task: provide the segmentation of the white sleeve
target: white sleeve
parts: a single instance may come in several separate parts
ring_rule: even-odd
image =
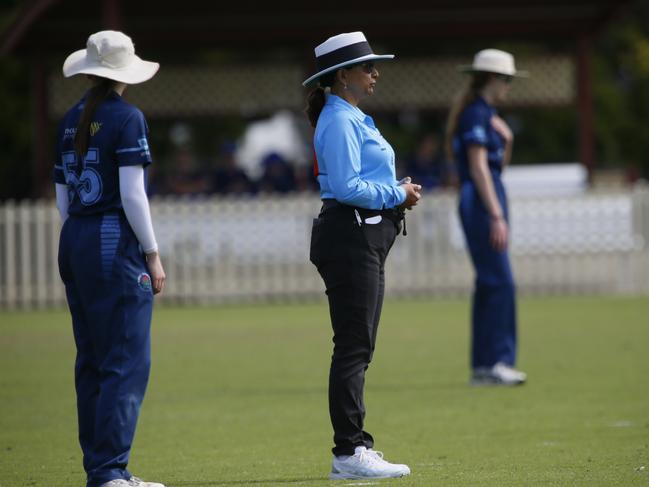
[[[60,214],[62,220],[64,223],[68,216],[69,201],[68,196],[68,188],[66,184],[55,183],[56,199],[56,205]]]
[[[126,217],[138,240],[144,252],[147,253],[157,251],[158,247],[156,241],[153,229],[148,198],[145,191],[144,178],[144,168],[140,165],[133,165],[119,167],[119,181],[121,200]]]

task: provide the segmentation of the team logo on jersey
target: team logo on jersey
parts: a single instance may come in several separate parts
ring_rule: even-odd
[[[102,122],[92,122],[90,125],[89,129],[90,131],[90,135],[93,136],[97,133],[98,133],[102,126]]]
[[[149,156],[150,154],[148,142],[145,136],[142,138],[138,139],[138,144],[141,150],[140,156]]]
[[[482,126],[474,126],[472,130],[473,133],[473,137],[477,140],[481,142],[487,140],[486,132]]]
[[[72,127],[74,128],[65,128],[63,136],[63,140],[68,139],[66,138],[74,139],[76,132],[76,127]]]
[[[150,276],[146,273],[141,273],[138,277],[137,282],[139,287],[144,291],[150,292],[152,289],[152,284]]]

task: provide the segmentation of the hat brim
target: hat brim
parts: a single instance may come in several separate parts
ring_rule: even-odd
[[[476,69],[471,65],[461,65],[456,68],[462,72],[485,72],[489,73],[498,74],[523,78],[529,78],[529,71],[515,71],[514,73],[496,70]]]
[[[393,59],[395,56],[391,54],[383,55],[370,54],[364,56],[349,60],[324,69],[308,78],[301,84],[306,87],[307,87],[313,84],[320,77],[326,74],[349,65],[356,64],[368,61],[375,60],[382,60]]]
[[[110,68],[100,64],[89,63],[86,57],[87,49],[83,49],[70,54],[66,59],[63,66],[63,75],[67,78],[79,74],[93,75],[128,84],[136,84],[141,83],[150,79],[155,75],[159,68],[159,63],[141,60],[138,56],[134,55],[133,60],[128,66],[120,69]]]

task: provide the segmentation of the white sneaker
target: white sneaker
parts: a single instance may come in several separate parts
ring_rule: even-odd
[[[115,479],[105,483],[99,487],[165,487],[163,484],[150,482],[146,482],[136,477],[132,477],[128,480],[122,479]]]
[[[355,454],[351,456],[334,456],[332,464],[332,470],[329,476],[331,480],[342,479],[383,478],[389,478],[400,477],[411,474],[408,465],[398,464],[392,464],[384,460],[382,452],[376,451],[371,449],[367,449],[363,446],[355,447]]]
[[[471,381],[471,385],[520,385],[526,383],[527,375],[523,372],[519,371],[503,363],[499,362],[492,367],[479,367],[474,369]]]
[[[164,485],[160,483],[150,482],[146,482],[134,476],[133,476],[129,479],[128,483],[129,487],[165,487]]]

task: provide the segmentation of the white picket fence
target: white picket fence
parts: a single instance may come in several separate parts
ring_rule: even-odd
[[[265,301],[288,302],[323,298],[323,284],[308,259],[311,221],[319,210],[319,201],[314,194],[287,197],[233,198],[157,198],[152,203],[154,223],[168,279],[165,293],[159,298],[164,302],[190,304]],[[512,225],[512,255],[517,284],[521,294],[649,294],[649,189],[639,188],[631,192],[587,193],[557,197],[543,195],[532,197],[514,196],[511,201]],[[416,209],[407,214],[408,237],[399,236],[388,260],[387,273],[387,294],[391,297],[468,295],[473,277],[457,216],[455,195],[447,193],[428,194]],[[18,203],[8,202],[0,206],[0,309],[40,308],[64,305],[65,297],[57,266],[59,217],[52,201],[25,201]]]

